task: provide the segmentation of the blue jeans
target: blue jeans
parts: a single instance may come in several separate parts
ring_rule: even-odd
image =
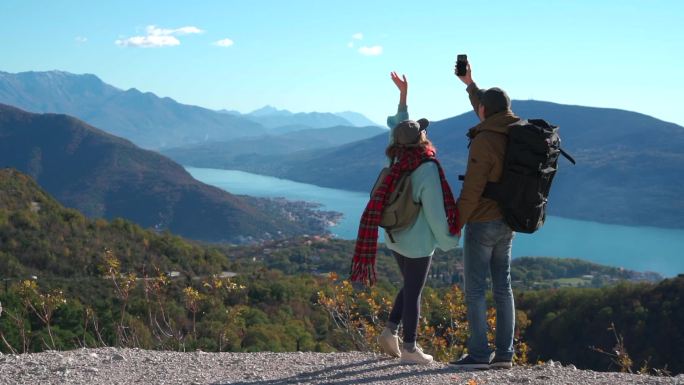
[[[468,343],[468,354],[477,361],[488,362],[492,351],[489,346],[487,339],[486,304],[485,295],[487,288],[487,274],[491,271],[493,297],[496,305],[496,326],[495,353],[497,358],[504,359],[513,359],[513,347],[515,316],[514,301],[511,286],[510,268],[512,240],[514,233],[502,219],[496,221],[468,223],[465,230],[464,258],[465,276],[465,296],[470,336]]]

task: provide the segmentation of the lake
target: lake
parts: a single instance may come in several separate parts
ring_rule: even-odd
[[[602,264],[640,271],[655,271],[669,278],[684,272],[684,230],[625,226],[598,223],[550,216],[541,230],[534,234],[516,234],[513,246],[513,257],[528,256],[545,256],[579,258]],[[198,180],[233,193],[262,197],[282,197],[293,200],[301,200],[321,203],[324,209],[342,212],[345,216],[340,223],[330,229],[333,234],[344,239],[355,239],[361,214],[368,199],[368,194],[328,188],[271,177],[253,174],[240,171],[186,167],[187,171]]]

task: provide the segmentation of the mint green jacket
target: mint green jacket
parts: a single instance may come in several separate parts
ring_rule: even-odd
[[[456,248],[459,243],[459,237],[449,233],[440,179],[437,165],[433,162],[426,162],[412,172],[411,177],[413,200],[423,204],[416,220],[411,227],[401,231],[392,233],[395,242],[393,243],[385,231],[385,245],[390,249],[406,257],[415,258],[432,256],[437,247],[445,251]],[[390,129],[390,145],[393,139],[393,129],[402,121],[409,118],[406,106],[400,106],[396,115],[388,117],[387,122]]]

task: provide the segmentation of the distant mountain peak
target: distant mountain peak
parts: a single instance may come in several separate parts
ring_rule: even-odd
[[[233,115],[237,116],[241,116],[242,115],[240,112],[236,110],[220,109],[221,110],[217,110],[217,112],[225,114]]]
[[[97,75],[90,73],[77,74],[66,71],[60,70],[50,70],[48,71],[29,71],[19,72],[15,74],[7,72],[1,71],[0,70],[0,74],[5,75],[11,75],[33,77],[37,77],[55,80],[70,79],[68,78],[83,80],[96,81],[101,83],[105,83]]]
[[[118,136],[124,137],[145,148],[156,148],[203,142],[209,140],[227,140],[245,136],[258,135],[267,131],[262,126],[247,118],[225,114],[199,107],[180,103],[168,97],[160,97],[151,92],[143,92],[136,88],[124,90],[111,86],[92,74],[78,75],[63,71],[45,71],[47,72],[0,73],[0,102],[18,107],[25,110],[39,113],[52,112],[63,113],[77,117]]]
[[[246,114],[255,117],[270,116],[277,115],[284,116],[288,115],[292,115],[292,112],[285,110],[281,110],[275,107],[270,105],[265,106]]]

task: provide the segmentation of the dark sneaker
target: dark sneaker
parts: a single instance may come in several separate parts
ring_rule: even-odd
[[[504,359],[496,357],[494,357],[494,358],[490,363],[490,368],[495,369],[508,369],[512,368],[512,360],[510,359]]]
[[[484,370],[489,369],[490,365],[489,362],[485,362],[477,361],[469,355],[465,355],[458,360],[450,362],[449,364],[457,368],[462,369],[475,369]]]

